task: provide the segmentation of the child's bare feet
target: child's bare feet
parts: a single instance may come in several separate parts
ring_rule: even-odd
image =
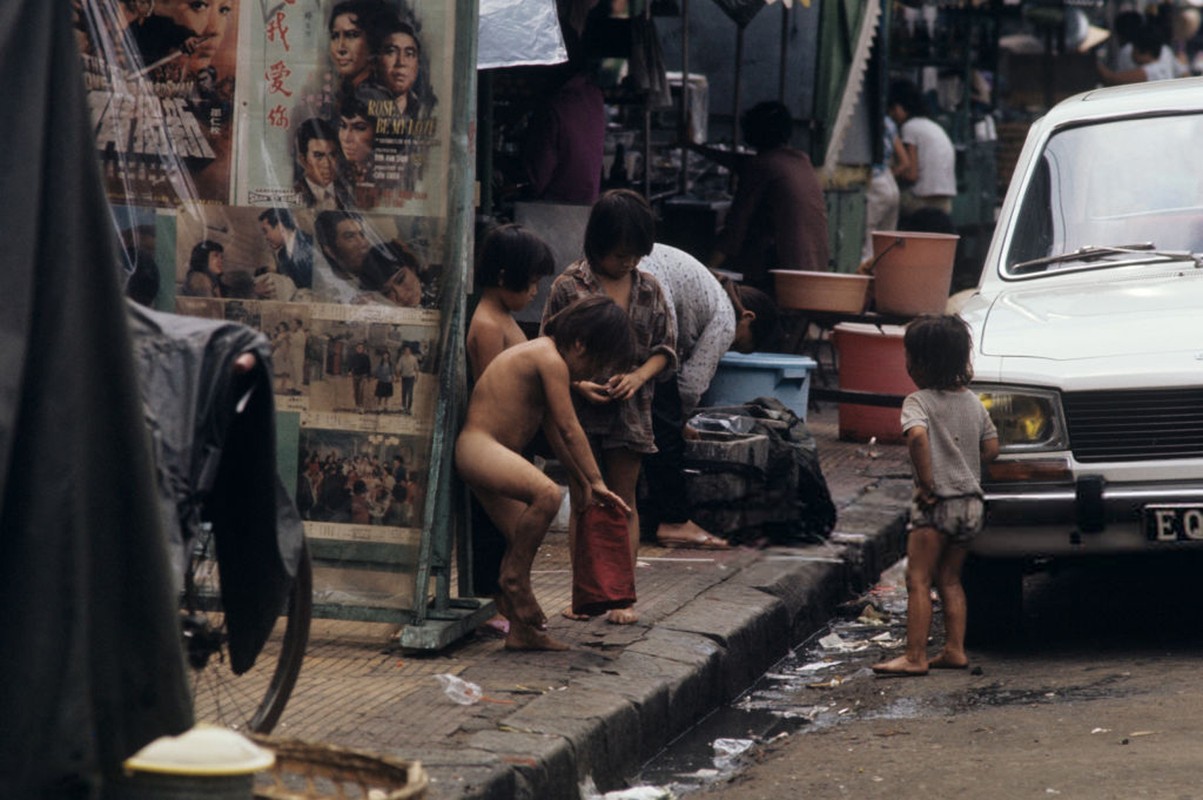
[[[502,592],[506,595],[506,604],[510,611],[507,615],[512,623],[523,624],[539,630],[545,630],[547,621],[544,613],[530,589],[529,584],[524,588],[508,585],[504,579],[501,583]]]
[[[954,670],[967,669],[969,664],[968,659],[964,654],[956,655],[943,651],[928,662],[929,669],[952,669]]]
[[[607,614],[607,622],[613,624],[624,625],[633,624],[639,621],[639,615],[634,609],[630,607],[620,608],[611,609]]]
[[[548,634],[525,625],[512,625],[504,646],[506,650],[529,651],[564,651],[570,649],[569,645],[553,638]]]
[[[913,662],[904,655],[872,666],[873,673],[883,677],[901,677],[922,676],[928,674],[928,666],[926,662]]]
[[[561,616],[572,621],[587,621],[592,618],[588,615],[575,613],[570,605],[561,611]]]

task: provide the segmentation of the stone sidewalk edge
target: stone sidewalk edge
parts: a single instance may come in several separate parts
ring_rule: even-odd
[[[839,522],[821,556],[808,558],[809,549],[768,550],[729,579],[712,586],[675,613],[656,623],[642,640],[631,645],[603,671],[575,673],[570,691],[545,694],[501,721],[502,728],[471,733],[466,747],[454,749],[433,748],[419,756],[433,781],[431,797],[479,800],[578,798],[580,782],[591,775],[600,791],[619,789],[672,740],[726,702],[731,701],[796,645],[826,624],[841,604],[872,587],[882,572],[903,556],[905,544],[904,517],[911,481],[887,478],[870,487],[840,511]]]

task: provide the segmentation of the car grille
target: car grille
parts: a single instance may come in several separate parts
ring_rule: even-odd
[[[1203,388],[1174,390],[1152,390],[1063,393],[1062,402],[1066,414],[1071,449],[1078,462],[1165,460],[1203,456]]]

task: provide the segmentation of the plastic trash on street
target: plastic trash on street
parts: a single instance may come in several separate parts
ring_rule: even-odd
[[[607,792],[603,794],[598,790],[592,776],[587,776],[580,786],[580,792],[581,800],[675,800],[675,796],[671,790],[664,787],[645,785]]]
[[[713,741],[713,745],[715,756],[715,765],[720,769],[730,768],[738,759],[741,755],[753,746],[754,741],[750,739],[719,738]]]
[[[449,673],[435,675],[436,680],[440,683],[446,695],[453,701],[462,705],[473,705],[481,700],[483,693],[479,685],[469,682]]]

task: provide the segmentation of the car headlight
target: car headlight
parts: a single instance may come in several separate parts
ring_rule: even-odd
[[[1067,448],[1064,419],[1059,398],[1056,392],[1028,388],[975,385],[974,389],[990,415],[998,431],[1001,451],[1014,453],[1039,451],[1062,450]]]

